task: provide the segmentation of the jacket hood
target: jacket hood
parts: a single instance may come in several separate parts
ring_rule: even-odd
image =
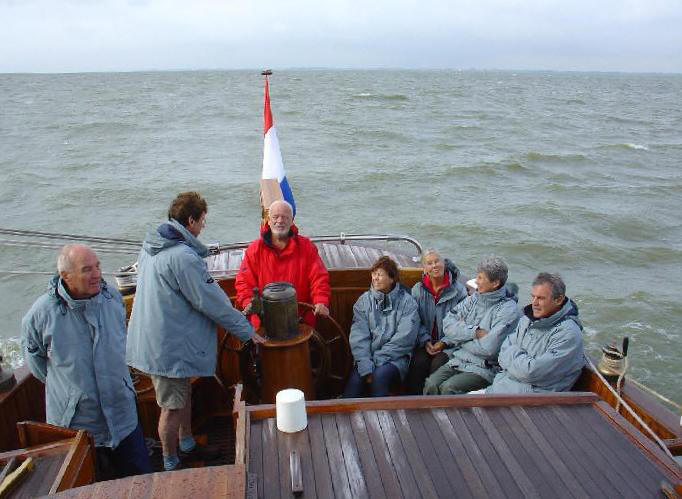
[[[375,289],[370,285],[370,296],[374,306],[380,310],[390,310],[397,299],[400,293],[404,292],[410,294],[410,290],[400,283],[396,283],[393,289],[388,293],[384,293]]]
[[[65,283],[59,274],[55,273],[48,282],[47,293],[51,298],[57,301],[63,314],[66,313],[66,307],[74,309],[83,307],[88,301],[101,295],[103,295],[107,298],[111,297],[106,281],[102,278],[100,285],[100,293],[89,298],[83,299],[74,299],[67,291]]]
[[[518,291],[518,287],[516,285],[510,286],[510,284],[506,284],[498,289],[490,292],[482,293],[478,293],[479,299],[489,303],[493,304],[501,300],[510,299],[518,303],[518,297],[516,292],[515,294],[515,290]]]
[[[202,243],[181,224],[176,219],[172,219],[162,224],[156,229],[148,232],[143,243],[143,249],[149,254],[153,256],[168,248],[175,246],[179,244],[184,244],[195,250],[198,255],[203,258],[208,255],[208,248]]]
[[[565,300],[561,308],[551,316],[545,318],[537,319],[533,316],[532,308],[531,304],[527,305],[523,310],[525,316],[536,326],[542,328],[549,328],[554,326],[563,320],[570,319],[574,321],[582,331],[583,327],[578,315],[578,308],[574,301],[566,297]]]
[[[456,283],[459,279],[460,275],[460,271],[456,265],[449,259],[445,257],[444,261],[445,271],[450,273],[450,283]]]

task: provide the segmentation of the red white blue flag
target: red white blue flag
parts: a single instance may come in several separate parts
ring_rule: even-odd
[[[264,148],[262,174],[262,179],[276,179],[279,183],[284,199],[292,205],[294,216],[296,213],[296,207],[293,195],[288,183],[285,172],[278,139],[273,121],[270,103],[269,88],[269,83],[266,76],[265,81],[264,127]]]

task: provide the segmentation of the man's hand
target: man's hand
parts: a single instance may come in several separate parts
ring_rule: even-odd
[[[370,374],[366,376],[365,379],[366,384],[371,384],[373,379],[373,375],[371,374]]]
[[[243,315],[247,316],[252,314],[252,308],[253,310],[252,302],[249,302],[243,310],[242,313]]]
[[[314,315],[320,315],[324,317],[328,317],[329,315],[329,310],[324,304],[320,303],[316,304],[315,303],[314,311]]]
[[[254,334],[251,338],[254,344],[262,344],[266,342],[266,339],[256,333],[254,333]]]
[[[480,328],[477,328],[475,332],[475,338],[478,339],[482,338],[488,334],[488,331],[486,331]]]

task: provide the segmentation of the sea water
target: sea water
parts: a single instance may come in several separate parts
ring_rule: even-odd
[[[682,307],[682,169],[682,75],[489,71],[369,71],[291,70],[275,72],[271,80],[272,108],[288,176],[298,207],[297,223],[304,234],[373,233],[408,234],[452,259],[469,276],[474,276],[477,262],[489,253],[503,257],[510,267],[510,280],[520,284],[520,305],[528,304],[531,280],[540,271],[559,272],[565,278],[568,294],[579,306],[587,349],[596,356],[602,344],[630,336],[630,372],[634,377],[681,403]],[[210,204],[203,242],[245,241],[257,237],[259,222],[258,182],[262,160],[263,80],[255,71],[160,72],[40,75],[0,75],[0,227],[142,240],[147,229],[163,220],[171,198],[180,191],[199,190]],[[21,363],[18,341],[22,316],[45,288],[49,275],[12,272],[53,272],[56,250],[0,246],[0,347],[7,365]],[[136,256],[100,254],[105,272],[134,261]]]

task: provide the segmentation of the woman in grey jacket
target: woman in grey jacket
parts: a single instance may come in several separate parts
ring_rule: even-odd
[[[422,255],[422,265],[424,273],[422,280],[414,285],[412,289],[412,295],[417,302],[420,319],[420,326],[415,347],[405,383],[408,394],[422,394],[424,386],[425,379],[448,361],[448,355],[443,351],[446,345],[442,340],[443,334],[443,318],[459,303],[467,297],[467,291],[465,287],[460,281],[460,271],[450,260],[442,258],[439,252],[433,249],[428,249]]]
[[[476,281],[478,288],[477,292],[460,303],[443,321],[445,334],[443,340],[450,348],[446,351],[451,359],[430,376],[425,383],[424,394],[457,394],[479,389],[489,386],[497,371],[497,358],[502,342],[513,331],[520,316],[515,295],[506,284],[508,272],[507,266],[501,258],[492,256],[485,259],[478,265]]]
[[[419,326],[419,317],[416,303],[407,289],[398,282],[398,269],[396,263],[386,255],[377,260],[371,269],[372,285],[357,301],[354,306],[353,322],[349,339],[354,361],[354,367],[347,382],[344,394],[345,398],[362,397],[368,390],[371,397],[388,396],[390,385],[405,377]]]

